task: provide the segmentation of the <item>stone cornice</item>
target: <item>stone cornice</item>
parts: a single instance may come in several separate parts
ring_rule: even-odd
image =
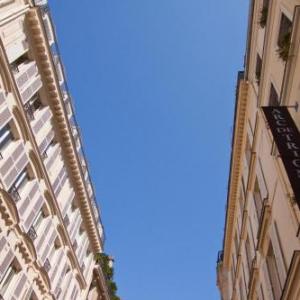
[[[244,150],[245,146],[246,128],[247,103],[248,89],[248,84],[245,80],[240,80],[238,89],[235,118],[235,127],[233,135],[232,154],[230,172],[230,177],[228,187],[229,187],[228,194],[227,204],[226,221],[224,241],[224,264],[225,268],[229,268],[231,246],[233,239],[233,231],[236,212],[236,207],[243,161]]]
[[[63,100],[63,96],[60,90],[60,87],[52,57],[51,51],[49,47],[43,27],[42,16],[38,8],[32,8],[29,13],[29,26],[33,36],[33,43],[35,46],[37,53],[37,57],[36,57],[43,80],[44,87],[49,98],[49,104],[53,113],[53,117],[57,126],[57,133],[59,134],[63,153],[69,170],[69,175],[76,193],[84,223],[85,223],[88,235],[94,252],[101,252],[102,246],[102,242],[98,231],[97,224],[92,207],[90,198],[89,198],[85,183],[84,176],[82,172],[80,161],[77,151],[71,128]]]

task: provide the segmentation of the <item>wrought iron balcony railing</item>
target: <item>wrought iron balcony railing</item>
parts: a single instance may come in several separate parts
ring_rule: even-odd
[[[44,263],[44,266],[43,266],[46,272],[49,272],[50,268],[51,270],[51,265],[48,259],[49,258],[47,258]]]
[[[37,238],[37,234],[35,228],[32,226],[31,226],[27,234],[28,234],[29,238],[33,241]]]
[[[10,195],[16,203],[21,199],[20,195],[16,187],[13,186],[9,192]]]

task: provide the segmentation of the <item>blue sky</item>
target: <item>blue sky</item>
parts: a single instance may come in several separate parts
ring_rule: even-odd
[[[72,1],[52,0],[50,3],[69,84],[82,134],[107,236],[106,251],[115,257],[115,277],[122,300],[162,300],[219,299],[215,272],[217,252],[222,246],[233,112],[237,71],[243,68],[248,8],[248,1],[235,0],[219,1],[183,0],[108,0]]]

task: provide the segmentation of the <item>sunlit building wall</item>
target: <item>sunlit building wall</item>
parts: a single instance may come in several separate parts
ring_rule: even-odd
[[[102,270],[93,257],[103,251],[104,234],[86,161],[79,132],[65,78],[64,71],[60,58],[50,12],[46,1],[0,0],[0,296],[4,299],[110,299]]]
[[[245,59],[245,72],[239,73],[237,86],[231,161],[223,245],[223,250],[218,254],[217,273],[217,282],[223,299],[255,299],[264,300],[268,299],[295,300],[300,299],[300,216],[298,203],[288,175],[278,151],[274,138],[261,107],[268,106],[286,106],[299,131],[300,128],[300,84],[300,1],[290,0],[252,0],[250,4],[247,45]]]

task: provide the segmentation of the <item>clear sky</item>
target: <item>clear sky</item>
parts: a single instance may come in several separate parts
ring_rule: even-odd
[[[243,68],[248,10],[248,0],[92,0],[86,1],[50,0],[60,47],[80,126],[107,237],[105,251],[115,257],[115,277],[122,300],[202,300],[219,299],[216,283],[216,264],[217,252],[222,246],[235,91],[237,71]]]

